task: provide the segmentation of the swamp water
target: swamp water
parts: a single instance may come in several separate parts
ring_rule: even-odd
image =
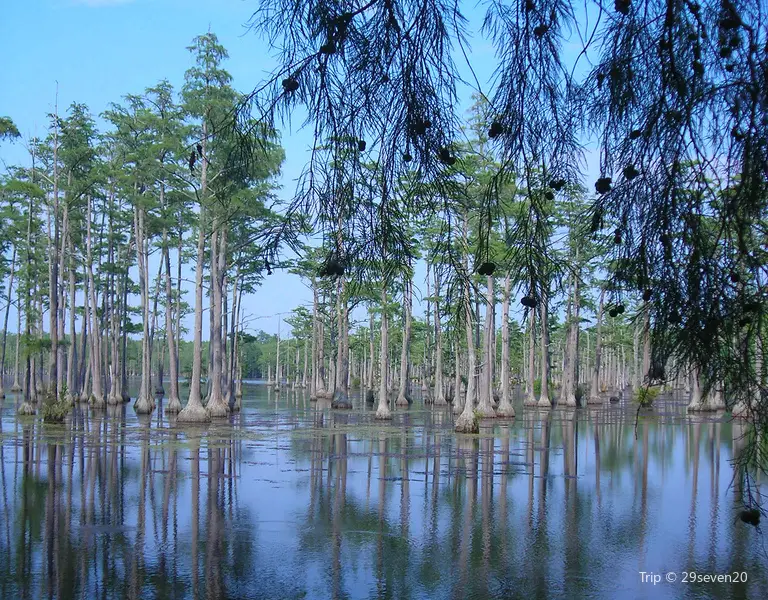
[[[353,411],[331,411],[328,402],[310,403],[305,391],[275,393],[262,384],[246,385],[242,412],[203,428],[176,428],[163,411],[163,402],[148,418],[137,418],[130,404],[98,412],[77,406],[62,425],[43,425],[40,416],[17,418],[13,393],[0,403],[0,599],[21,598],[249,598],[260,599],[329,598],[475,599],[496,598],[768,598],[768,555],[763,534],[737,518],[738,490],[731,461],[743,444],[743,426],[723,416],[686,417],[683,399],[660,401],[652,414],[641,415],[635,430],[635,409],[622,405],[546,411],[517,408],[517,419],[484,422],[479,436],[455,436],[450,409],[426,408],[417,400],[409,409],[395,411],[392,423],[374,422],[374,410],[355,398]],[[737,574],[738,583],[682,583],[685,571],[702,575]],[[674,584],[665,580],[668,571],[677,574]]]

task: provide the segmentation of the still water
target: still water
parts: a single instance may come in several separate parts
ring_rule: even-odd
[[[768,598],[768,547],[760,531],[739,521],[735,507],[739,498],[731,459],[741,450],[743,427],[723,416],[685,417],[684,399],[660,401],[654,413],[638,417],[632,406],[610,405],[594,409],[540,411],[517,408],[516,420],[488,422],[479,436],[455,436],[450,409],[424,408],[420,402],[396,413],[393,422],[381,424],[358,398],[352,411],[331,411],[328,402],[311,403],[304,391],[276,394],[263,385],[245,385],[244,412],[201,429],[178,428],[158,409],[148,418],[137,418],[129,404],[98,412],[77,407],[64,425],[44,425],[39,417],[16,417],[14,394],[1,401],[0,598],[247,598],[260,599],[329,598],[477,599],[494,598]],[[692,570],[701,575],[736,574],[737,583],[682,583]]]

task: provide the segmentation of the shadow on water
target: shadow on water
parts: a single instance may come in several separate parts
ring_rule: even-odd
[[[451,409],[421,408],[418,401],[385,424],[375,422],[373,409],[356,399],[353,411],[331,411],[329,401],[311,402],[305,393],[246,386],[242,412],[201,428],[181,429],[160,410],[139,419],[128,404],[98,412],[78,405],[62,425],[43,424],[39,417],[16,417],[13,394],[0,404],[0,503],[0,598],[471,598],[768,598],[768,562],[761,533],[736,518],[744,478],[730,463],[743,450],[744,425],[720,416],[688,418],[681,402],[664,402],[654,414],[641,415],[636,431],[632,407],[608,405],[574,410],[536,411],[517,406],[517,419],[483,422],[478,436],[455,436]],[[747,573],[746,583],[668,583],[662,579],[667,572],[710,574]],[[643,582],[639,572],[662,574],[661,583]]]

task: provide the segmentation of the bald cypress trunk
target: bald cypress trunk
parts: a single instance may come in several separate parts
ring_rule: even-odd
[[[167,228],[163,230],[163,260],[165,268],[165,319],[166,335],[169,357],[170,383],[169,381],[170,391],[168,401],[168,405],[165,409],[167,413],[179,413],[182,409],[179,393],[178,365],[176,352],[177,348],[175,336],[172,312],[173,308],[172,297],[171,268],[168,241]]]
[[[9,314],[13,289],[15,270],[17,249],[14,243],[13,248],[7,295],[7,300],[4,318],[1,356],[0,357],[0,398],[5,398],[5,393],[3,387],[3,377],[5,373],[6,349]],[[18,338],[18,329],[17,336]]]
[[[536,308],[532,308],[528,313],[529,325],[529,330],[528,339],[529,343],[528,352],[528,368],[527,373],[526,396],[524,402],[525,406],[536,406],[537,402],[535,394],[535,351],[536,347],[535,338]]]
[[[406,406],[411,402],[409,390],[410,375],[408,351],[410,342],[411,328],[411,287],[412,283],[409,276],[407,276],[404,285],[403,301],[404,315],[404,327],[401,351],[400,368],[400,376],[398,396],[396,400],[396,405],[402,406]]]
[[[510,384],[510,354],[509,313],[511,278],[507,272],[505,279],[502,306],[502,341],[501,364],[501,398],[499,406],[497,409],[497,415],[501,417],[515,417],[515,412],[511,401]]]
[[[440,278],[436,268],[434,269],[435,285],[434,319],[435,335],[435,367],[434,390],[434,405],[447,405],[443,382],[443,362],[442,335],[440,315]]]
[[[92,383],[89,401],[94,408],[102,408],[106,405],[102,386],[101,363],[101,339],[96,310],[97,304],[93,271],[92,238],[92,199],[89,194],[87,201],[87,258],[88,284],[90,299],[89,313],[90,333],[89,337],[90,345],[90,366]]]
[[[595,355],[590,394],[587,404],[601,404],[602,402],[600,387],[600,374],[602,346],[602,325],[604,306],[605,289],[603,287],[600,296],[597,318],[595,344]]]
[[[486,281],[486,314],[483,341],[483,363],[477,410],[478,414],[483,417],[495,417],[496,413],[493,406],[493,332],[494,326],[493,309],[494,297],[495,293],[494,286],[494,281],[492,276],[487,276]]]
[[[541,327],[541,394],[537,406],[544,408],[552,408],[552,403],[549,397],[549,388],[548,384],[549,376],[549,339],[548,316],[548,289],[543,289],[540,307]]]
[[[139,272],[140,294],[143,327],[142,336],[142,350],[140,391],[133,409],[139,414],[147,414],[152,412],[154,408],[151,386],[151,358],[150,335],[150,321],[148,265],[148,248],[145,236],[144,208],[138,206],[134,208],[134,220],[136,249]]]
[[[387,294],[385,282],[382,282],[382,306],[381,329],[380,335],[381,339],[380,354],[379,358],[380,366],[380,375],[378,404],[376,414],[376,419],[387,420],[392,418],[391,411],[389,407],[388,388],[388,329],[386,309],[387,303]]]

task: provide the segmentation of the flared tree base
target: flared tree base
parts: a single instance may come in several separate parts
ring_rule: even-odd
[[[488,403],[484,404],[482,403],[478,405],[475,411],[477,415],[483,418],[496,418],[497,414],[493,407]]]
[[[396,398],[395,405],[398,406],[408,406],[411,402],[410,398],[409,398],[405,395],[398,395],[397,400]]]
[[[107,399],[107,403],[111,406],[113,406],[118,405],[122,403],[122,397],[119,395],[109,395]]]
[[[541,408],[545,408],[547,409],[552,408],[552,404],[550,399],[547,397],[541,397],[537,403],[537,407]]]
[[[342,391],[336,391],[333,396],[333,399],[331,404],[331,408],[336,409],[352,409],[352,405],[347,394]]]
[[[199,402],[193,403],[188,403],[186,407],[177,415],[176,420],[177,423],[205,423],[209,422],[211,418],[207,410]]]
[[[496,410],[496,416],[502,418],[510,418],[515,417],[515,411],[513,406],[508,402],[504,403],[502,400]]]
[[[14,382],[10,389],[11,392],[18,393],[22,391],[24,391],[18,382]]]
[[[17,411],[18,414],[24,416],[29,416],[33,415],[37,412],[34,407],[30,402],[24,401],[19,407]]]
[[[137,414],[150,414],[154,409],[154,402],[147,396],[139,396],[133,406],[134,410]]]
[[[393,419],[391,411],[387,405],[379,405],[376,412],[375,418],[378,420],[389,420]]]
[[[603,399],[599,396],[590,396],[587,401],[588,406],[589,405],[599,405],[603,404]]]
[[[89,399],[89,404],[92,408],[101,410],[106,408],[106,402],[103,396],[97,396],[92,393]]]
[[[474,414],[468,414],[463,412],[457,419],[454,428],[457,433],[479,433],[479,423]]]
[[[165,409],[165,414],[174,414],[178,413],[182,410],[182,406],[179,397],[170,397],[168,403]]]
[[[212,418],[226,418],[229,414],[229,407],[222,397],[219,397],[214,399],[209,400],[208,404],[206,409]]]
[[[534,395],[527,395],[524,400],[523,405],[529,407],[534,407],[538,405],[538,402]]]

